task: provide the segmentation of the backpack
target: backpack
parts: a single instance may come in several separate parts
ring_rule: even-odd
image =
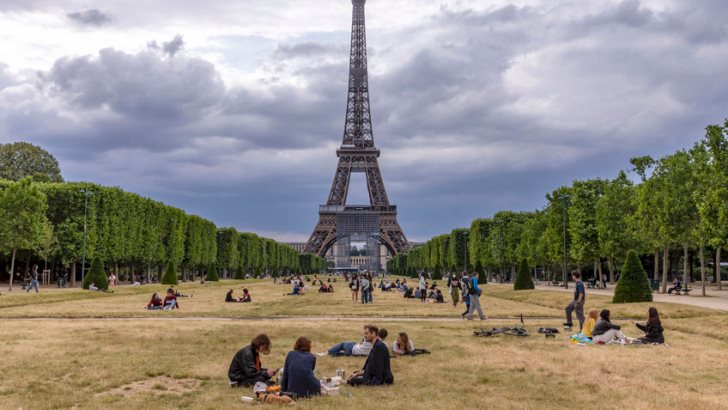
[[[469,296],[470,295],[476,295],[476,293],[475,289],[473,285],[472,278],[470,278],[466,281],[465,281]]]

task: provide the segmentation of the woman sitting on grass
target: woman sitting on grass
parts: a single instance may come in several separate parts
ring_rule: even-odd
[[[593,339],[593,334],[594,328],[598,319],[598,312],[595,308],[589,311],[587,319],[585,323],[582,331],[583,335],[590,339]]]
[[[294,393],[299,397],[309,397],[321,394],[321,385],[319,380],[315,377],[314,373],[316,362],[316,357],[310,353],[312,344],[311,340],[305,337],[299,337],[296,341],[293,347],[293,351],[289,352],[286,357],[280,385],[283,392],[290,392]]]
[[[633,323],[641,330],[645,332],[645,336],[639,339],[642,343],[653,344],[662,344],[665,342],[663,332],[664,330],[661,324],[661,321],[657,309],[651,306],[648,310],[648,319],[647,324],[643,325],[634,321]]]
[[[243,303],[248,303],[252,302],[252,299],[249,292],[247,288],[243,288],[243,297],[239,300]]]
[[[397,338],[393,344],[393,350],[394,356],[407,355],[411,354],[415,350],[414,345],[412,340],[408,336],[406,332],[400,332]]]
[[[593,342],[601,344],[609,344],[617,341],[622,344],[628,343],[626,336],[620,331],[621,327],[617,325],[612,324],[610,320],[610,312],[607,308],[600,312],[600,319],[596,324],[593,331]]]
[[[146,306],[145,309],[152,310],[161,310],[163,307],[163,303],[162,299],[159,294],[160,293],[154,292],[150,301]]]
[[[295,282],[294,285],[292,292],[287,294],[288,295],[302,295],[303,293],[300,286],[299,286],[298,282]]]

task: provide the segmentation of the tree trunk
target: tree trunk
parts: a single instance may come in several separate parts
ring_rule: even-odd
[[[600,257],[597,261],[598,274],[597,279],[597,287],[601,279],[603,274],[603,270],[602,261]]]
[[[71,277],[71,286],[72,288],[76,286],[76,261],[74,260],[72,264]]]
[[[135,281],[136,283],[136,276],[134,263],[131,263],[130,266],[130,273],[131,283],[132,285]]]
[[[609,277],[609,281],[610,283],[614,283],[616,270],[616,263],[615,259],[613,255],[610,255],[608,259]],[[600,284],[602,283],[602,279],[600,276],[599,281],[600,279]]]
[[[689,244],[686,240],[686,242],[684,242],[684,252],[683,256],[684,260],[683,267],[684,270],[683,275],[684,279],[683,281],[685,288],[689,288],[688,284],[689,258]]]
[[[10,273],[9,284],[9,291],[12,291],[13,279],[14,278],[15,262],[16,257],[17,249],[13,249],[12,253],[10,269],[11,269]]]
[[[25,263],[25,270],[24,275],[26,276],[30,273],[30,269],[31,253],[32,253],[29,249],[27,252],[27,255]]]
[[[704,247],[705,246],[701,243],[699,254],[701,270],[701,278],[702,296],[706,296],[705,273]]]
[[[663,294],[667,292],[667,284],[669,265],[670,252],[669,251],[669,246],[665,246],[663,253],[663,271],[662,276],[661,291]]]
[[[722,290],[721,275],[721,256],[722,246],[718,246],[717,250],[716,251],[716,273],[715,275],[717,279],[717,290]]]
[[[654,260],[653,275],[653,279],[655,280],[659,280],[659,262],[660,260],[659,249],[656,249],[654,253]]]

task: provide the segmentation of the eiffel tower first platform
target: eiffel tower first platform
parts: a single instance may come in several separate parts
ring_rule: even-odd
[[[397,220],[397,207],[389,202],[378,162],[380,151],[375,147],[372,129],[368,83],[365,16],[365,0],[352,0],[353,10],[348,91],[345,125],[342,146],[336,151],[339,161],[326,205],[321,205],[319,209],[319,220],[306,245],[304,252],[316,254],[323,257],[336,242],[346,249],[346,255],[336,254],[337,268],[344,264],[344,256],[348,258],[350,241],[365,241],[369,250],[375,245],[383,245],[392,256],[408,249],[408,242]],[[369,206],[347,206],[346,202],[352,172],[365,173],[370,201]],[[379,251],[375,255],[378,268]]]

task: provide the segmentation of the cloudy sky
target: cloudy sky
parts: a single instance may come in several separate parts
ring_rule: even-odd
[[[220,226],[233,226],[283,240],[306,240],[317,220],[317,206],[327,198],[343,133],[351,14],[350,0],[160,0],[156,1],[0,0],[0,142],[25,140],[45,147],[59,159],[65,179],[116,186],[164,201],[215,221]],[[401,225],[410,239],[423,240],[503,209],[530,210],[544,206],[544,193],[578,178],[613,177],[634,155],[662,155],[701,139],[705,125],[722,121],[728,114],[728,3],[721,0],[560,0],[556,1],[444,0],[369,0],[367,6],[370,82],[375,143],[382,151],[380,163],[391,202],[398,204]],[[349,203],[367,201],[363,177],[355,175]]]

